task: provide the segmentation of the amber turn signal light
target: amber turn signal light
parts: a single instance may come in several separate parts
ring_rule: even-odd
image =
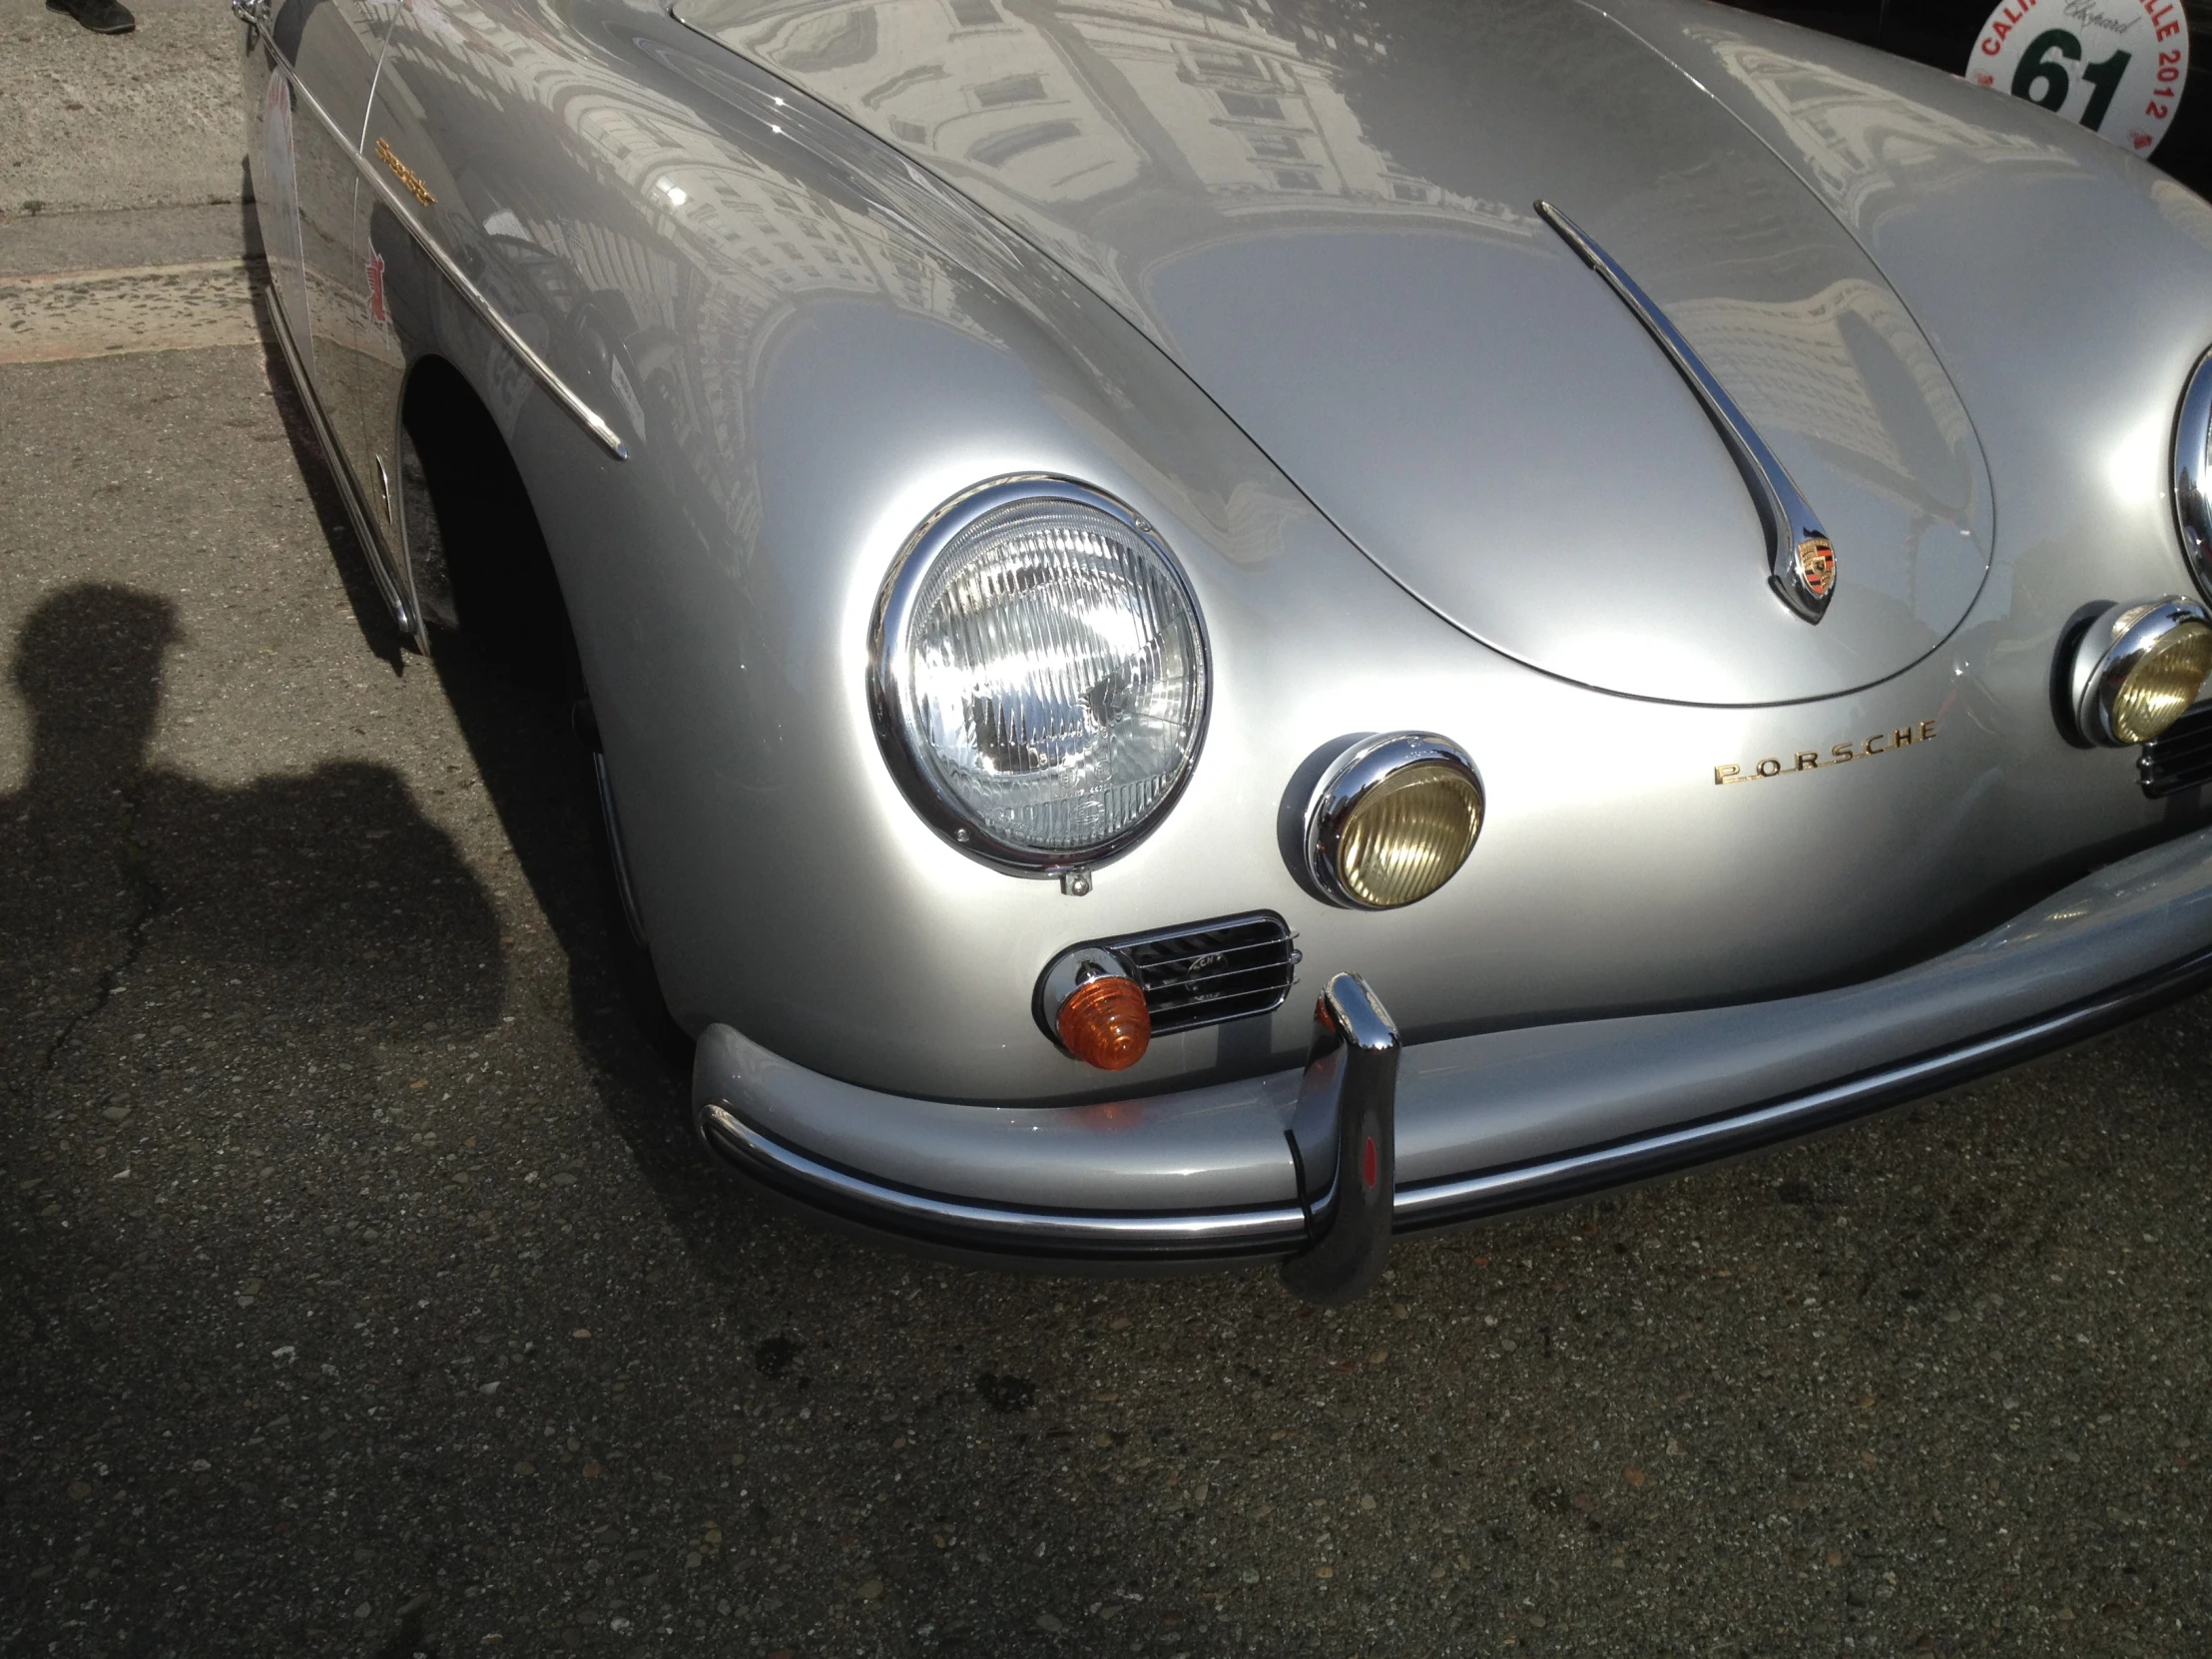
[[[1069,994],[1059,1008],[1056,1023],[1059,1040],[1071,1055],[1099,1069],[1117,1071],[1133,1065],[1147,1052],[1151,1033],[1149,1014],[1143,989],[1130,979],[1120,975],[1101,975],[1085,980]]]

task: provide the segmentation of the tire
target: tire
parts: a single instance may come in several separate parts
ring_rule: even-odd
[[[666,1066],[688,1075],[694,1044],[668,1007],[630,881],[620,830],[620,816],[587,696],[572,704],[572,722],[584,754],[596,811],[592,815],[592,830],[606,959],[626,1007],[641,1036]]]

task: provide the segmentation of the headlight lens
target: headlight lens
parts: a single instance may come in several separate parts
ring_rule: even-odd
[[[1383,909],[1412,903],[1434,892],[1461,866],[1476,841],[1483,819],[1483,793],[1471,762],[1457,746],[1432,734],[1404,733],[1370,739],[1355,745],[1323,774],[1308,814],[1307,851],[1310,876],[1328,897],[1354,908]]]
[[[918,809],[973,852],[1018,866],[1048,868],[1089,862],[1125,848],[1152,824],[1180,790],[1200,744],[1208,698],[1207,658],[1195,604],[1165,547],[1141,520],[1111,499],[1064,481],[1039,479],[991,486],[960,498],[925,523],[887,583],[875,630],[875,692],[886,746]]]
[[[2112,703],[2112,728],[2124,744],[2140,744],[2156,738],[2193,705],[2212,667],[2212,627],[2192,620],[2178,625],[2152,646],[2126,674]]]

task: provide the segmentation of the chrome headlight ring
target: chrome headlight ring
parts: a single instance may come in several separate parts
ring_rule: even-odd
[[[2207,351],[2192,371],[2177,415],[2172,454],[2173,506],[2185,556],[2200,593],[2212,599],[2212,351]]]
[[[1440,888],[1461,867],[1479,835],[1486,798],[1470,755],[1456,744],[1433,733],[1398,732],[1371,736],[1349,746],[1318,779],[1305,813],[1304,849],[1307,877],[1330,902],[1351,909],[1382,910],[1414,902]],[[1385,830],[1381,838],[1361,820],[1384,790],[1419,780],[1445,786],[1444,817],[1463,811],[1465,823],[1400,826],[1394,838]],[[1411,861],[1412,865],[1376,879],[1376,871],[1363,874],[1358,866],[1379,854],[1385,863]]]
[[[2080,737],[2101,747],[2128,747],[2152,740],[2192,705],[2201,691],[2212,656],[2212,616],[2202,604],[2169,595],[2161,600],[2106,606],[2073,636],[2064,664],[2068,711]]]
[[[1048,875],[1082,868],[1124,853],[1158,826],[1186,787],[1203,740],[1211,703],[1211,659],[1200,610],[1181,567],[1156,531],[1125,504],[1091,487],[1050,475],[1020,475],[987,482],[950,499],[924,519],[895,560],[878,598],[870,635],[868,689],[877,738],[890,770],[919,816],[963,851],[1010,872]],[[1073,812],[1096,820],[1096,833],[1025,836],[1012,832],[1022,781],[1058,773],[1061,806],[1083,794],[1064,786],[1090,760],[1108,768],[1133,754],[1159,763],[1134,781],[1109,779]],[[969,584],[966,610],[946,621],[948,590],[1020,536],[1055,518],[1064,539],[1051,557],[1039,552],[1021,569],[1002,560],[991,581]],[[1061,593],[1087,593],[1093,608],[1086,616],[1038,597],[1058,577]]]

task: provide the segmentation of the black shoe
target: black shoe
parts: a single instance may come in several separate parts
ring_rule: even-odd
[[[135,16],[117,0],[46,0],[48,9],[69,14],[88,30],[105,34],[119,34],[135,30]]]

